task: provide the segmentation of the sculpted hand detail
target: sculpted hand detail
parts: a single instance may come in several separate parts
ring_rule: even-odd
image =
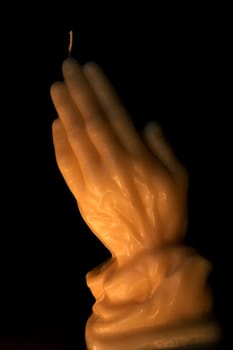
[[[165,244],[177,242],[184,235],[187,222],[187,175],[185,170],[175,157],[171,149],[165,140],[161,128],[155,123],[147,125],[144,131],[144,138],[140,138],[133,125],[125,109],[119,101],[113,89],[98,66],[92,63],[87,64],[82,67],[75,61],[68,58],[63,65],[64,82],[55,83],[51,89],[51,95],[59,116],[53,125],[53,134],[57,163],[69,187],[76,199],[83,218],[94,233],[120,262],[145,249],[157,248]]]

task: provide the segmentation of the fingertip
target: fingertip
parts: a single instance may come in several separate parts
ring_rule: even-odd
[[[61,91],[61,89],[65,88],[64,87],[64,83],[60,81],[57,81],[53,83],[50,87],[50,95],[53,96],[54,96]]]
[[[80,65],[77,60],[72,57],[69,57],[65,59],[62,64],[62,71],[64,75],[69,75],[71,74],[78,69],[80,69]]]
[[[148,123],[147,123],[145,127],[144,128],[144,133],[147,135],[152,136],[157,135],[162,133],[162,129],[160,125],[157,121],[152,121]]]
[[[94,72],[92,71],[96,72],[96,71],[100,72],[101,70],[100,66],[95,62],[93,61],[90,61],[86,62],[83,66],[83,70],[88,73],[89,72]]]
[[[60,130],[61,126],[61,122],[57,117],[52,123],[52,131],[55,132],[58,130]]]

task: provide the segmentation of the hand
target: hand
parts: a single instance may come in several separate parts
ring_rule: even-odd
[[[81,67],[74,59],[68,58],[63,62],[63,70],[64,82],[55,82],[51,88],[51,96],[59,117],[53,124],[53,138],[57,163],[66,182],[76,199],[83,218],[94,233],[112,253],[113,257],[123,262],[137,253],[179,241],[184,235],[187,224],[187,195],[188,179],[186,171],[183,166],[179,163],[165,139],[161,129],[157,124],[152,123],[146,126],[142,138],[138,135],[124,107],[119,100],[111,85],[97,65],[93,63],[88,63]]]

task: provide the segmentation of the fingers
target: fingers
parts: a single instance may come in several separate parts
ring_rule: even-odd
[[[64,83],[62,82],[55,82],[51,87],[50,91],[53,102],[58,113],[60,118],[61,118],[64,125],[68,132],[72,130],[74,126],[81,129],[85,130],[85,125],[79,110],[78,110],[77,106],[74,105],[69,95],[69,93]]]
[[[83,177],[77,160],[71,148],[67,137],[66,132],[60,120],[57,119],[53,122],[52,127],[53,139],[55,151],[56,160],[59,168],[68,186],[73,194],[77,199],[80,194],[84,184]]]
[[[147,124],[144,130],[144,137],[147,144],[150,148],[154,154],[165,166],[165,167],[175,175],[180,176],[186,176],[186,172],[183,166],[178,160],[175,155],[171,147],[165,138],[162,130],[158,123],[154,122],[150,122],[152,123]]]
[[[83,174],[85,176],[87,172],[87,168],[89,172],[91,167],[98,163],[99,157],[97,152],[94,146],[91,142],[87,134],[85,129],[83,120],[78,109],[74,105],[73,101],[71,99],[66,87],[64,83],[54,83],[51,88],[51,96],[56,109],[60,119],[65,129],[66,134],[73,152],[79,163]]]
[[[126,110],[120,101],[114,89],[111,84],[108,80],[105,75],[97,64],[91,62],[84,65],[83,70],[85,75],[97,98],[101,106],[105,113],[107,119],[118,138],[121,142],[124,147],[130,151],[135,152],[143,147],[143,145],[129,116]]]
[[[64,61],[63,66],[63,72],[65,83],[67,87],[69,93],[75,105],[78,109],[81,117],[86,129],[87,133],[95,146],[98,152],[102,155],[107,153],[113,157],[115,152],[120,146],[106,119],[105,120],[104,112],[101,108],[93,91],[84,74],[82,69],[76,60],[69,58]]]

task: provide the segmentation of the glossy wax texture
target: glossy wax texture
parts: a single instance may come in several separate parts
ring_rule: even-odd
[[[62,65],[64,81],[54,83],[51,88],[51,96],[59,117],[53,122],[53,138],[57,163],[66,182],[77,201],[78,207],[83,218],[93,232],[111,252],[112,258],[87,274],[87,283],[96,299],[91,316],[86,324],[86,342],[89,350],[122,349],[149,349],[170,346],[176,344],[183,344],[214,339],[218,336],[218,328],[211,323],[202,321],[210,314],[212,307],[212,294],[206,283],[211,267],[209,262],[192,249],[181,244],[187,228],[187,206],[188,174],[182,164],[178,161],[158,124],[152,123],[146,126],[142,135],[138,134],[128,114],[105,75],[96,64],[90,62],[81,67],[74,59],[68,58]]]

